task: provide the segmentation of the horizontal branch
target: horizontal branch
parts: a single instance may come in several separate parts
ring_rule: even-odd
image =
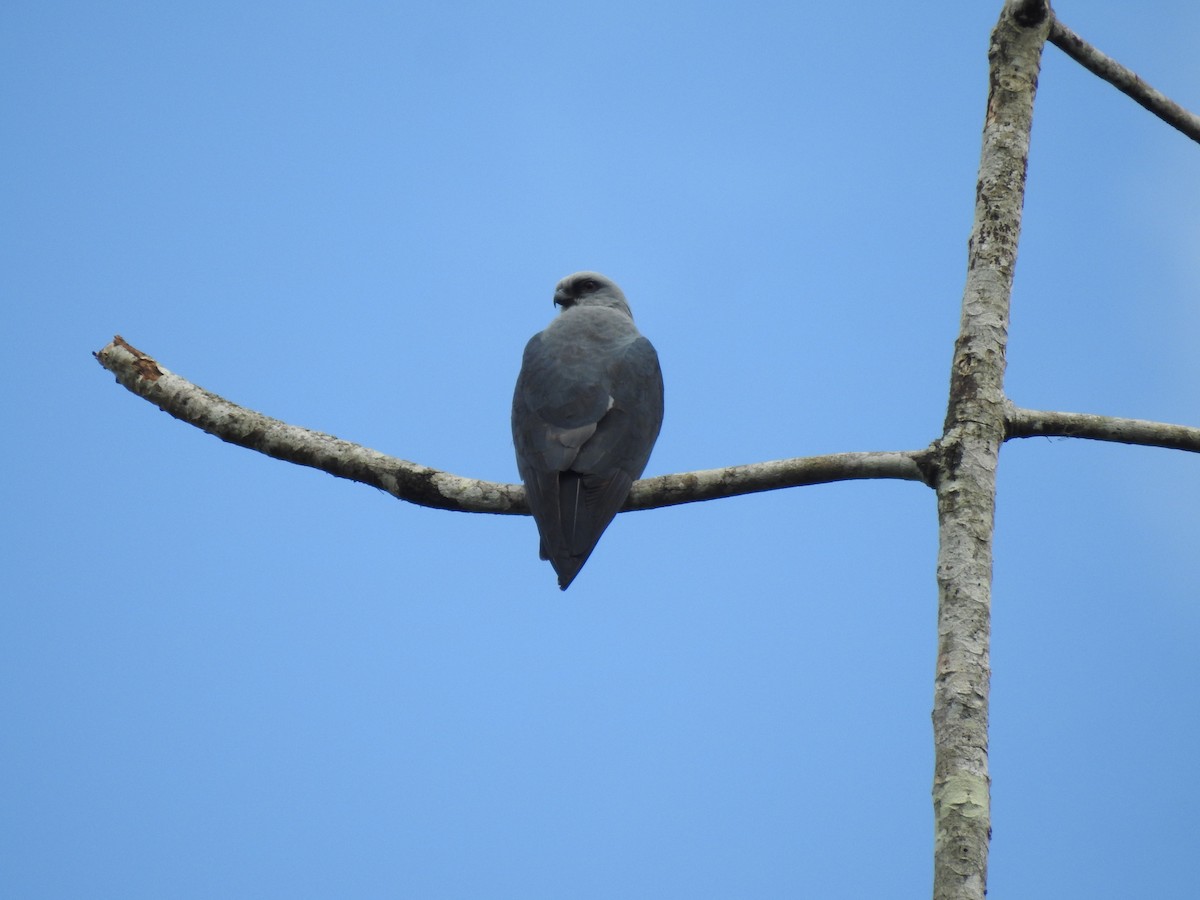
[[[1200,428],[1143,420],[1089,414],[1026,409],[1010,405],[1006,415],[1006,438],[1020,438],[1040,436],[1062,436],[1200,452]]]
[[[1192,113],[1146,83],[1136,74],[1089,44],[1056,18],[1052,25],[1049,41],[1094,74],[1107,81],[1152,113],[1193,140],[1200,143],[1200,117]]]
[[[653,477],[636,482],[624,509],[631,510],[656,508],[778,489],[842,481],[870,479],[893,479],[930,483],[923,469],[932,452],[928,449],[919,451],[850,452],[809,457],[802,457]]]
[[[330,435],[291,425],[232,403],[167,370],[118,336],[95,356],[100,364],[114,374],[119,383],[174,417],[230,443],[259,452],[271,457],[324,471],[333,475],[376,487],[400,499],[435,508],[489,513],[526,513],[523,487],[460,477],[402,459],[395,458]]]
[[[528,514],[523,486],[462,477],[375,451],[330,435],[295,426],[236,405],[181,378],[116,335],[113,342],[94,355],[100,364],[115,375],[120,384],[174,417],[230,443],[260,452],[270,457],[324,471],[332,475],[376,487],[402,500],[428,507],[458,511],[503,514]],[[926,482],[928,450],[919,451],[846,453],[783,460],[654,477],[634,483],[625,510],[647,509],[790,487],[847,480],[884,478]]]

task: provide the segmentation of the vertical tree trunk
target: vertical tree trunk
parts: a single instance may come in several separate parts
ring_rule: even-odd
[[[940,542],[937,569],[939,593],[938,640],[933,717],[935,752],[933,799],[935,819],[934,900],[982,900],[986,893],[990,808],[988,762],[988,724],[990,601],[996,469],[1005,426],[1003,384],[1010,298],[1020,227],[1033,104],[1041,52],[1051,21],[1048,3],[1008,1],[991,36],[988,96],[974,221],[968,247],[968,274],[951,372],[950,395],[937,483]]]

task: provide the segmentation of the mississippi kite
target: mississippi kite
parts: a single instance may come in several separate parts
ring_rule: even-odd
[[[663,383],[657,355],[651,343],[638,332],[622,290],[608,278],[595,272],[578,272],[557,283],[553,303],[563,309],[550,325],[528,341],[514,394],[511,423],[518,467],[541,539],[540,555],[555,568],[561,590],[565,590],[580,571],[607,526],[623,505],[632,484],[643,472],[661,427],[663,412]]]

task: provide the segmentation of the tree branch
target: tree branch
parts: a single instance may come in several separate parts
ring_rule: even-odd
[[[1200,117],[1190,112],[1146,83],[1134,73],[1086,42],[1055,17],[1049,37],[1050,42],[1094,74],[1107,81],[1149,111],[1193,140],[1200,143]]]
[[[937,487],[939,520],[938,583],[938,642],[933,715],[935,765],[932,794],[935,818],[934,900],[983,900],[986,893],[990,808],[988,733],[990,610],[996,477],[999,450],[1005,435],[1005,402],[1003,384],[1011,294],[1021,222],[1033,107],[1042,48],[1050,27],[1049,4],[1009,0],[992,34],[989,50],[989,92],[983,132],[974,221],[968,244],[968,271],[950,379],[950,394]]]
[[[929,464],[934,457],[934,451],[929,448],[919,451],[850,452],[810,457],[795,458],[653,477],[635,483],[624,511],[656,508],[785,488],[860,479],[894,479],[929,483]]]
[[[429,507],[457,511],[502,514],[528,514],[523,486],[466,478],[381,453],[329,435],[295,426],[236,405],[163,368],[159,363],[118,337],[94,355],[100,364],[114,374],[119,383],[174,417],[230,443],[279,459],[324,471],[332,475],[376,487],[402,500]],[[928,483],[930,449],[918,451],[849,453],[791,459],[660,476],[635,482],[624,510],[648,509],[797,486],[857,479],[886,478]]]
[[[523,486],[464,478],[390,456],[332,436],[291,425],[230,402],[165,369],[152,358],[133,347],[119,336],[94,356],[124,387],[176,418],[232,444],[254,450],[274,458],[325,471],[336,476],[376,487],[403,500],[434,508],[488,513],[526,513]]]
[[[1025,409],[1008,404],[1006,438],[1022,438],[1038,436],[1062,436],[1200,452],[1200,428],[1143,420],[1079,413]]]

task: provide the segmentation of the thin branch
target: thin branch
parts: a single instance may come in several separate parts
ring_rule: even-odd
[[[1195,452],[1200,452],[1200,428],[1153,421],[1079,413],[1026,409],[1010,405],[1006,415],[1007,427],[1007,438],[1023,438],[1039,436],[1057,436],[1082,438]]]
[[[121,385],[176,418],[232,444],[251,449],[277,459],[325,471],[333,475],[379,488],[394,496],[424,506],[453,510],[496,513],[526,513],[523,488],[519,485],[495,483],[460,477],[374,451],[332,436],[291,425],[237,405],[195,385],[161,366],[157,361],[133,347],[118,335],[111,343],[94,355],[100,364],[114,374]]]
[[[523,486],[466,478],[394,457],[330,435],[291,425],[232,403],[165,369],[155,360],[118,337],[95,355],[100,364],[114,374],[121,385],[178,419],[230,443],[279,459],[324,471],[332,475],[376,487],[402,500],[429,507],[457,511],[502,514],[528,514]],[[648,509],[790,487],[856,479],[883,478],[927,482],[931,449],[918,451],[849,453],[790,459],[654,477],[636,482],[624,510]]]
[[[1149,111],[1193,140],[1200,143],[1200,117],[1192,113],[1146,83],[1136,74],[1089,44],[1055,17],[1052,26],[1049,41],[1094,74],[1107,81]]]
[[[810,457],[795,458],[653,477],[636,482],[624,510],[650,509],[784,488],[863,479],[895,479],[928,483],[928,464],[933,458],[933,450],[852,452]]]

